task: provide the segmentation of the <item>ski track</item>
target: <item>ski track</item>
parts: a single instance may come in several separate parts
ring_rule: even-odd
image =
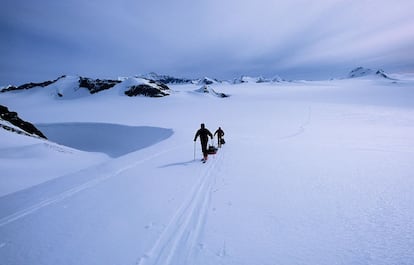
[[[309,106],[307,116],[306,118],[299,127],[298,130],[291,134],[283,136],[278,138],[278,140],[284,140],[296,137],[304,133],[307,127],[311,124],[312,114],[312,110],[311,106]]]
[[[0,227],[4,226],[20,219],[26,216],[36,212],[41,209],[48,206],[59,202],[73,196],[78,193],[87,189],[94,187],[102,182],[118,175],[143,163],[180,147],[181,146],[177,146],[170,149],[160,152],[154,154],[146,158],[139,160],[136,162],[128,165],[112,173],[104,175],[86,182],[70,189],[54,196],[45,199],[31,206],[4,217],[0,219]]]
[[[137,265],[163,265],[178,264],[183,265],[188,264],[192,264],[198,252],[203,249],[203,245],[200,241],[201,235],[203,233],[211,200],[212,195],[216,181],[217,175],[212,175],[218,171],[214,170],[222,161],[224,152],[220,150],[220,155],[210,159],[207,162],[207,169],[204,170],[199,180],[194,186],[189,196],[177,210],[164,230],[158,238],[152,248],[144,255],[138,259]]]

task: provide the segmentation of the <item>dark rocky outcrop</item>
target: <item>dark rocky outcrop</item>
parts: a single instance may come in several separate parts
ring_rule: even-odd
[[[369,75],[367,74],[372,74],[372,70],[370,69],[365,68],[361,67],[358,67],[354,69],[348,74],[349,79],[350,78],[354,78]]]
[[[0,118],[4,120],[9,122],[15,126],[19,128],[25,132],[31,135],[35,135],[45,139],[47,139],[45,135],[40,131],[32,124],[19,118],[17,113],[15,112],[9,111],[7,107],[0,105]],[[3,128],[8,129],[12,131],[14,131],[14,129],[8,126],[2,126]]]
[[[150,85],[151,84],[155,84],[156,85],[158,89],[163,90],[170,90],[170,88],[165,84],[159,81],[151,80],[149,80]]]
[[[132,97],[133,96],[137,96],[141,95],[151,97],[161,97],[168,96],[167,90],[169,90],[169,87],[164,84],[161,84],[154,81],[150,81],[149,84],[143,84],[132,86],[128,89],[130,90],[125,91],[125,95]]]
[[[395,79],[388,76],[388,74],[384,73],[386,72],[381,69],[380,69],[378,70],[377,70],[375,74],[378,76],[388,79],[395,80]]]
[[[0,90],[0,92],[5,92],[19,90],[23,90],[30,89],[36,87],[45,87],[50,85],[56,82],[62,78],[67,77],[64,75],[52,81],[47,81],[39,83],[32,83],[34,82],[27,83],[17,87],[15,86],[9,86]]]
[[[92,94],[105,90],[109,89],[113,87],[117,84],[121,83],[121,81],[117,80],[105,80],[95,79],[80,77],[79,80],[79,87],[87,88],[91,94]]]

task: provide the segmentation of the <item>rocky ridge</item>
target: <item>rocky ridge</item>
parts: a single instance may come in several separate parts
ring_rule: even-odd
[[[0,105],[0,119],[6,121],[20,129],[0,123],[0,127],[7,130],[21,134],[38,137],[42,138],[47,139],[47,137],[31,123],[23,120],[18,116],[17,112],[9,111],[9,110],[6,106]]]

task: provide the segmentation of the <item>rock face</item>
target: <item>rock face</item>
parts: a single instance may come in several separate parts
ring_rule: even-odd
[[[9,111],[7,107],[0,105],[0,118],[11,123],[30,135],[35,135],[45,139],[47,139],[45,135],[40,131],[32,124],[19,118],[17,113]],[[13,131],[13,128],[12,128],[5,126],[5,129],[8,129]]]
[[[103,90],[109,89],[113,87],[117,84],[121,83],[121,81],[117,80],[105,80],[95,79],[80,77],[79,80],[79,87],[87,88],[91,94],[93,94],[99,92]]]
[[[162,83],[157,82],[152,80],[150,80],[148,84],[142,84],[131,86],[128,90],[124,92],[125,94],[126,95],[131,97],[136,96],[143,95],[141,96],[156,97],[162,97],[167,96],[170,94],[166,91],[170,90],[169,87]]]

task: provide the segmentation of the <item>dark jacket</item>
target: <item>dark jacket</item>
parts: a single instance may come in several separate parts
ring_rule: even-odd
[[[196,133],[194,139],[195,142],[198,136],[199,137],[200,137],[201,142],[208,142],[208,137],[209,135],[212,139],[213,137],[212,133],[207,129],[205,128],[200,128]]]
[[[218,137],[218,138],[222,138],[224,135],[224,131],[223,130],[219,128],[219,130],[218,128],[214,134],[215,136],[217,133]]]

